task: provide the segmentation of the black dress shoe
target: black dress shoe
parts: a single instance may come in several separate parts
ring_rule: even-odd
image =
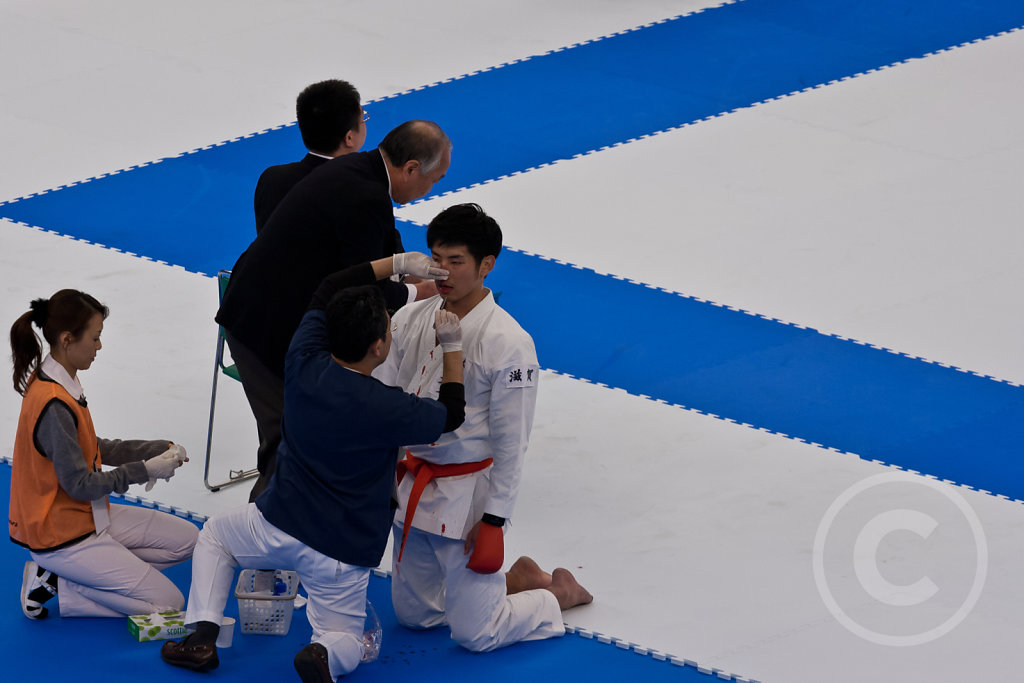
[[[189,645],[187,638],[181,642],[167,641],[161,646],[161,658],[167,663],[199,672],[208,672],[218,667],[219,661],[215,643]]]
[[[320,643],[311,643],[301,650],[295,657],[293,663],[303,683],[334,683],[334,678],[330,675],[327,650]]]

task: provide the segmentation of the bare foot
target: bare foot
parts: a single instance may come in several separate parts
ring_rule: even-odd
[[[556,596],[560,609],[564,610],[579,605],[588,604],[593,601],[593,596],[579,584],[571,572],[563,568],[558,568],[553,571],[551,585],[547,588]]]
[[[552,582],[552,575],[542,570],[534,560],[522,555],[512,566],[506,574],[506,594],[509,595],[527,590],[548,588]]]

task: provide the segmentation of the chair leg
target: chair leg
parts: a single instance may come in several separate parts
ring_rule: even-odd
[[[223,367],[224,339],[219,329],[213,379],[212,383],[210,413],[206,448],[204,472],[204,484],[208,490],[215,492],[226,486],[233,485],[252,478],[258,475],[258,470],[255,468],[247,470],[229,470],[229,478],[224,481],[211,484],[209,480],[212,449],[212,443],[218,380]]]

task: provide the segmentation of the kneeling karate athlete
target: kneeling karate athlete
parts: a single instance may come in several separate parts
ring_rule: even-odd
[[[445,274],[425,254],[400,254],[335,273],[323,281],[293,338],[286,358],[283,429],[275,473],[268,487],[254,502],[210,519],[200,533],[194,556],[186,623],[196,627],[196,632],[181,642],[165,642],[160,655],[167,663],[204,672],[219,665],[215,643],[236,566],[255,568],[275,567],[294,568],[308,594],[307,615],[313,630],[312,642],[296,655],[294,664],[303,681],[329,682],[355,669],[362,659],[367,584],[371,568],[380,565],[394,513],[391,506],[399,444],[431,442],[461,424],[464,414],[460,323],[454,314],[441,310],[433,322],[443,358],[442,385],[436,399],[417,398],[368,376],[387,356],[391,345],[390,322],[379,287],[371,286],[346,287],[390,276],[394,271],[431,279]]]
[[[429,445],[409,446],[405,461],[399,463],[399,504],[394,523],[392,598],[399,622],[410,628],[431,628],[447,623],[454,641],[472,651],[487,651],[520,641],[563,635],[561,610],[593,601],[568,570],[557,569],[549,575],[528,558],[520,558],[506,575],[498,573],[503,563],[503,527],[513,510],[534,413],[539,367],[532,339],[507,312],[498,307],[484,282],[501,248],[502,233],[496,222],[475,204],[462,204],[442,211],[428,226],[427,243],[435,260],[450,274],[437,282],[439,296],[407,305],[394,314],[392,353],[373,375],[419,396],[437,396],[443,385],[441,349],[431,323],[440,310],[455,313],[462,321],[466,402],[465,423]]]

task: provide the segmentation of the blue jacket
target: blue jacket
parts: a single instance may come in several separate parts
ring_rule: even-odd
[[[318,551],[347,564],[378,567],[385,549],[393,516],[392,493],[400,445],[426,443],[436,440],[444,429],[447,412],[441,402],[416,397],[339,365],[329,354],[324,311],[313,309],[304,315],[286,357],[284,418],[275,474],[268,487],[255,502],[268,522]]]

